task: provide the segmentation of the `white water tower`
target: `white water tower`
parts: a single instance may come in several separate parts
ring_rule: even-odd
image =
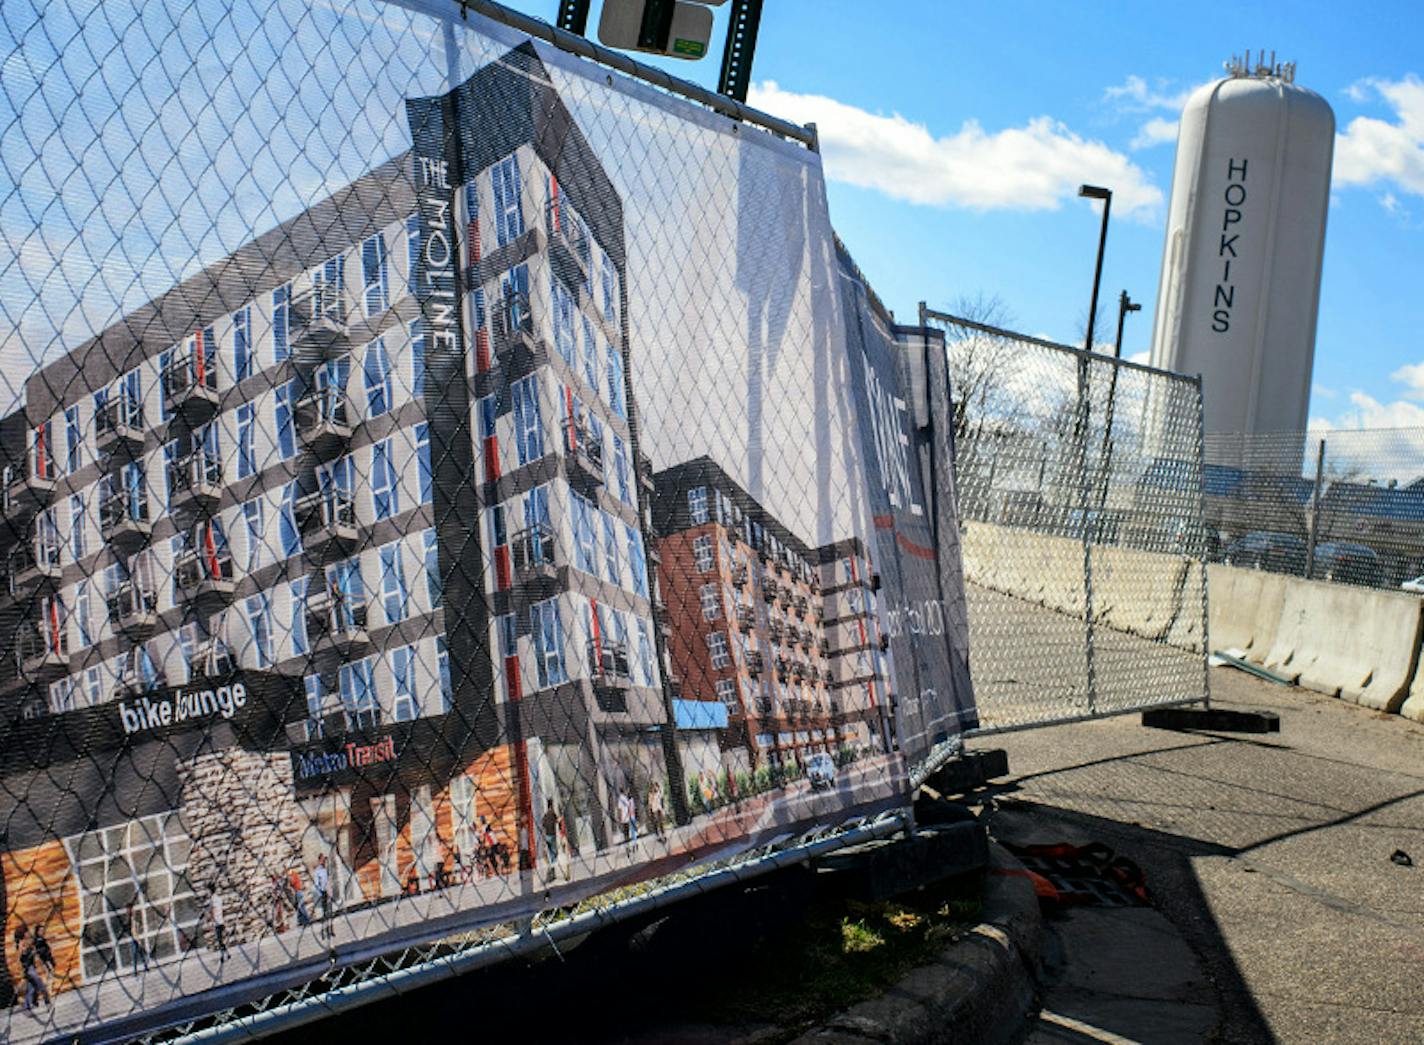
[[[1181,120],[1151,352],[1152,365],[1202,376],[1206,433],[1303,431],[1307,424],[1335,125],[1333,111],[1322,97],[1294,83],[1294,65],[1259,61],[1252,67],[1248,56],[1227,64],[1227,76],[1196,91],[1188,101]]]

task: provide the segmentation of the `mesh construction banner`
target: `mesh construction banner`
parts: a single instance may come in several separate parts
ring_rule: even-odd
[[[0,858],[4,919],[1,1033],[18,1042],[59,1034],[113,1039],[293,988],[328,971],[907,802],[909,764],[974,722],[953,506],[924,474],[952,475],[946,441],[902,387],[925,343],[891,327],[835,248],[817,154],[446,6],[206,0],[171,7],[17,2],[0,12],[4,115],[0,117],[0,371],[4,581],[0,609]]]

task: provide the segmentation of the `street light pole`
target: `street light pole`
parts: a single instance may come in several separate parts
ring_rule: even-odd
[[[1110,189],[1085,184],[1080,186],[1079,193],[1080,197],[1102,200],[1104,204],[1094,278],[1091,295],[1085,347],[1087,351],[1092,352],[1100,284],[1110,212],[1112,193]]]
[[[1123,290],[1120,294],[1119,303],[1119,314],[1114,352],[1114,358],[1120,359],[1123,339],[1125,317],[1127,313],[1140,311],[1142,307],[1139,303],[1132,302],[1127,292]]]
[[[1083,552],[1085,652],[1087,711],[1096,712],[1096,688],[1093,585],[1092,576],[1092,549],[1095,528],[1090,511],[1090,488],[1087,456],[1090,405],[1088,363],[1092,351],[1099,291],[1112,194],[1109,189],[1088,185],[1081,185],[1078,196],[1102,200],[1104,205],[1087,326],[1085,353],[1079,357],[1077,370],[1078,402],[1077,422],[1075,428],[1075,447],[1079,476],[1079,521]]]

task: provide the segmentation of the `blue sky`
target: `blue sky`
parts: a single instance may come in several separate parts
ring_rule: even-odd
[[[1110,303],[1122,288],[1147,307],[1129,320],[1125,355],[1145,351],[1149,340],[1175,146],[1174,127],[1184,93],[1221,74],[1221,63],[1234,53],[1265,48],[1298,65],[1297,82],[1323,95],[1335,110],[1339,136],[1327,236],[1311,418],[1339,426],[1424,425],[1424,211],[1424,9],[1405,3],[1204,3],[1129,7],[1119,3],[959,3],[937,0],[868,4],[839,0],[767,0],[754,69],[754,100],[783,116],[820,113],[833,222],[890,307],[908,320],[921,297],[940,307],[980,293],[1000,296],[1018,328],[1068,341],[1082,339],[1099,218],[1074,192],[1081,181],[1097,181],[1117,191],[1102,289]],[[715,87],[718,56],[699,63],[668,62],[676,73]],[[557,0],[515,0],[512,6],[551,21]],[[863,148],[872,135],[882,160],[867,165]],[[717,11],[717,52],[725,8]]]

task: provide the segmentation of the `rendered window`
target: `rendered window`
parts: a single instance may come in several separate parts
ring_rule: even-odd
[[[373,510],[376,519],[387,519],[399,514],[400,510],[398,485],[395,467],[392,458],[393,451],[392,440],[387,439],[380,442],[372,444],[371,487]]]
[[[367,317],[374,316],[389,307],[390,301],[387,255],[387,248],[382,234],[378,233],[362,242],[361,253],[365,312]]]
[[[695,487],[688,491],[688,502],[691,524],[695,526],[708,523],[709,515],[707,487]]]
[[[382,604],[387,623],[395,623],[405,619],[408,614],[408,595],[402,562],[400,542],[394,542],[380,547]]]
[[[730,663],[730,654],[725,635],[718,632],[706,634],[705,638],[711,659],[711,666],[715,669],[722,669],[728,667]]]
[[[392,407],[394,398],[390,359],[383,338],[378,337],[367,345],[363,363],[363,373],[367,402],[367,411],[369,418],[386,414]]]
[[[700,572],[709,572],[714,568],[715,562],[713,539],[710,535],[701,535],[693,540],[693,550],[696,569]]]
[[[722,611],[722,602],[720,586],[713,584],[706,584],[700,588],[700,601],[704,620],[711,621],[720,618]]]
[[[543,688],[567,681],[563,648],[563,636],[557,599],[551,599],[533,605],[530,609],[531,628],[533,633],[538,681],[539,688]]]
[[[255,452],[255,404],[245,403],[237,409],[237,462],[238,478],[245,478],[254,475],[258,469]]]

